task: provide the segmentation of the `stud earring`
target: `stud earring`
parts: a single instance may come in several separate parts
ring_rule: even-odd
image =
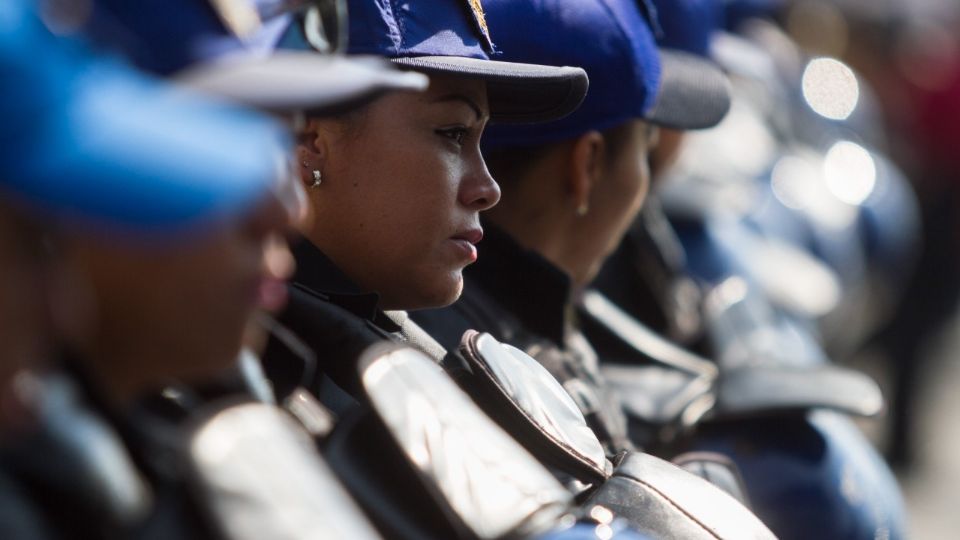
[[[582,217],[586,216],[589,210],[587,203],[582,203],[576,210],[576,212],[577,216]]]
[[[312,172],[313,178],[313,182],[310,187],[312,188],[316,188],[320,186],[322,182],[322,175],[320,171],[315,168]]]

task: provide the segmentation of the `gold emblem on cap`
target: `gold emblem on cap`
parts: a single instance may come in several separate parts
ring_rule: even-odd
[[[489,33],[484,11],[480,0],[468,0],[471,9],[478,25],[482,33],[487,40],[491,40]]]

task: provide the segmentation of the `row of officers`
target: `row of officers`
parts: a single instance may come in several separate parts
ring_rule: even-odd
[[[876,384],[858,373],[830,365],[722,364],[706,346],[679,347],[651,313],[674,319],[680,307],[653,309],[677,281],[656,242],[656,208],[637,218],[651,187],[675,159],[686,131],[716,127],[732,107],[732,80],[709,57],[726,6],[709,0],[95,0],[80,2],[5,0],[0,7],[0,140],[0,275],[0,414],[0,538],[398,538],[413,539],[588,538],[592,539],[903,538],[903,507],[892,475],[847,417],[875,415],[883,405]],[[746,296],[744,283],[733,279],[697,304],[696,311],[734,318]]]

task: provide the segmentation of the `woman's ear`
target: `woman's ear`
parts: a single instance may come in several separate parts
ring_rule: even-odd
[[[606,147],[605,141],[601,133],[597,131],[588,131],[575,140],[569,163],[568,188],[576,214],[580,216],[586,215],[589,210],[589,204],[592,192],[602,176],[604,170]]]
[[[307,186],[313,185],[316,181],[318,172],[322,175],[326,165],[326,160],[329,155],[330,137],[330,128],[324,120],[312,118],[305,120],[303,128],[298,132],[296,153],[301,181]]]

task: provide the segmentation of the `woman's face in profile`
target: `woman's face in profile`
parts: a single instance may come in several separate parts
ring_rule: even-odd
[[[583,274],[574,276],[579,285],[585,285],[593,279],[606,259],[618,246],[627,230],[641,208],[646,197],[650,180],[648,157],[650,150],[657,145],[658,129],[640,120],[632,120],[620,128],[620,141],[592,195],[589,214],[582,219],[578,232],[579,258],[587,263]]]
[[[400,93],[383,97],[346,122],[314,121],[316,139],[305,144],[315,143],[322,161],[323,183],[309,192],[316,220],[305,231],[307,237],[336,262],[338,266],[362,288],[380,293],[384,309],[412,309],[445,306],[456,300],[462,289],[462,270],[477,259],[476,244],[482,236],[478,213],[497,204],[500,189],[488,173],[479,148],[480,138],[489,116],[485,84],[478,81],[435,77],[429,90],[423,94]]]

